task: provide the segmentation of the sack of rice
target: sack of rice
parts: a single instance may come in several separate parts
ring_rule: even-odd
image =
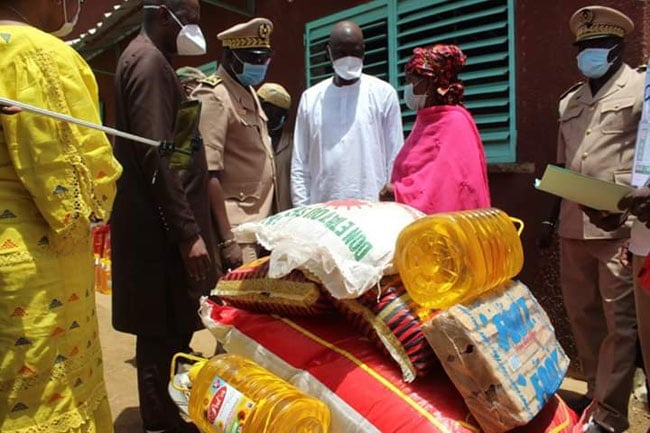
[[[296,268],[314,275],[334,297],[339,299],[356,298],[373,286],[378,284],[382,276],[396,273],[393,263],[395,244],[400,231],[409,224],[423,216],[420,212],[406,205],[390,202],[375,202],[356,200],[339,200],[292,209],[269,217],[259,222],[242,224],[236,230],[239,236],[254,234],[261,245],[272,253],[268,277],[277,278],[287,275]]]

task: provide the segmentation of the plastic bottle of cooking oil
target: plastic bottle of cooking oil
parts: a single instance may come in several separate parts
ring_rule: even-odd
[[[172,362],[172,366],[176,365],[177,357],[183,357],[199,361],[190,368],[189,377],[191,384],[189,403],[189,414],[191,419],[203,433],[269,433],[273,432],[292,433],[328,433],[330,423],[330,410],[324,403],[308,395],[247,358],[234,354],[220,354],[208,360],[184,354],[177,354]]]
[[[448,308],[458,303],[472,300],[488,290],[498,287],[519,273],[523,265],[523,251],[519,235],[513,222],[520,224],[520,232],[523,228],[523,222],[510,217],[501,210],[491,208],[436,214],[420,219],[405,228],[400,234],[396,246],[395,261],[406,290],[414,301],[427,308],[439,309]]]

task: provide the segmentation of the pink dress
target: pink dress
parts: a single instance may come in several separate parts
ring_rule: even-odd
[[[461,106],[447,105],[429,107],[419,110],[414,127],[395,161],[391,181],[394,185],[395,201],[412,206],[427,214],[468,209],[490,207],[490,197],[485,156],[481,139],[476,126],[469,112]]]

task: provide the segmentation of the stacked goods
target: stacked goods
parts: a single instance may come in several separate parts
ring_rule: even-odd
[[[245,225],[239,230],[249,236],[253,233],[263,246],[271,251],[271,258],[248,264],[223,277],[212,293],[227,304],[251,311],[280,314],[287,316],[312,315],[329,311],[333,303],[352,324],[399,364],[405,381],[409,382],[426,373],[436,359],[421,330],[421,322],[432,315],[431,309],[418,307],[406,294],[392,263],[396,240],[402,228],[423,216],[418,211],[405,205],[393,203],[376,203],[353,200],[326,203],[290,210],[268,218],[258,223]],[[379,282],[384,274],[391,274],[395,277]],[[305,273],[312,280],[321,281],[323,286],[306,278]],[[331,296],[322,297],[323,291]]]
[[[565,373],[567,361],[544,312],[524,285],[510,281],[522,268],[523,254],[518,234],[509,217],[497,208],[424,216],[405,205],[350,200],[320,204],[286,211],[257,223],[239,226],[239,235],[254,236],[272,255],[246,265],[222,278],[213,292],[226,306],[204,301],[201,317],[228,352],[245,356],[327,404],[332,413],[332,432],[470,432],[499,433],[519,427],[518,433],[569,432],[575,420],[555,393]],[[483,430],[466,422],[472,414]],[[321,315],[333,309],[341,314]]]
[[[306,278],[301,271],[293,270],[289,274],[278,279],[268,278],[269,262],[269,257],[265,257],[242,266],[222,277],[211,294],[218,297],[227,304],[251,311],[292,316],[297,315],[316,315],[331,312],[334,308],[321,288],[320,284]]]
[[[183,389],[189,393],[189,415],[203,432],[223,433],[228,432],[255,433],[269,433],[273,431],[304,433],[329,433],[330,413],[326,405],[293,386],[246,357],[234,354],[221,354],[209,360],[199,359],[191,368],[188,374],[189,388]],[[198,358],[189,356],[193,361]]]
[[[523,262],[522,246],[513,224],[505,213],[497,209],[475,210],[434,215],[419,220],[404,229],[398,240],[395,260],[407,291],[416,302],[429,308],[445,308],[423,325],[425,335],[448,374],[465,399],[470,410],[486,433],[500,433],[525,424],[536,416],[558,389],[568,366],[568,360],[557,340],[553,329],[546,314],[523,284],[509,282],[521,269]]]
[[[425,433],[480,433],[480,428],[472,422],[463,400],[439,366],[434,368],[426,378],[409,384],[402,382],[400,370],[362,336],[350,330],[346,320],[336,316],[290,319],[248,312],[217,304],[207,299],[202,302],[200,314],[205,325],[224,346],[227,352],[246,357],[326,404],[331,410],[331,433],[369,433],[392,432]],[[557,396],[526,427],[512,431],[518,433],[571,433],[575,420],[573,414]]]
[[[402,377],[405,382],[411,382],[418,376],[423,376],[438,362],[422,331],[421,324],[436,313],[426,308],[421,307],[412,301],[402,284],[398,275],[384,278],[381,282],[378,294],[372,289],[355,299],[333,300],[335,305],[352,325],[375,344],[379,348],[390,355],[398,364],[402,371]]]
[[[260,222],[243,224],[236,229],[236,236],[250,236],[254,234],[259,243],[271,253],[269,277],[278,278],[285,276],[295,269],[306,271],[317,278],[334,297],[340,299],[357,297],[370,288],[378,284],[382,276],[397,273],[392,264],[396,240],[402,228],[423,216],[420,212],[408,206],[390,202],[379,203],[357,200],[342,200],[296,208],[268,217]]]

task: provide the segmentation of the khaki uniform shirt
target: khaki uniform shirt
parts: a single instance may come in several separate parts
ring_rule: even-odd
[[[252,88],[244,88],[225,71],[222,66],[218,68],[216,75],[203,80],[191,96],[202,101],[202,110],[199,129],[203,139],[207,158],[208,170],[219,172],[219,178],[224,192],[226,209],[230,223],[234,226],[247,222],[260,220],[270,215],[274,202],[275,171],[272,148],[267,128],[267,119]],[[238,239],[241,243],[247,241]]]
[[[588,83],[584,83],[566,94],[561,100],[559,106],[558,162],[565,164],[567,168],[594,177],[623,184],[630,184],[636,136],[642,110],[643,96],[644,74],[624,64],[593,97]],[[600,239],[629,237],[629,224],[613,232],[603,231],[590,223],[587,217],[574,202],[563,200],[561,205],[559,233],[561,237],[573,239]]]

